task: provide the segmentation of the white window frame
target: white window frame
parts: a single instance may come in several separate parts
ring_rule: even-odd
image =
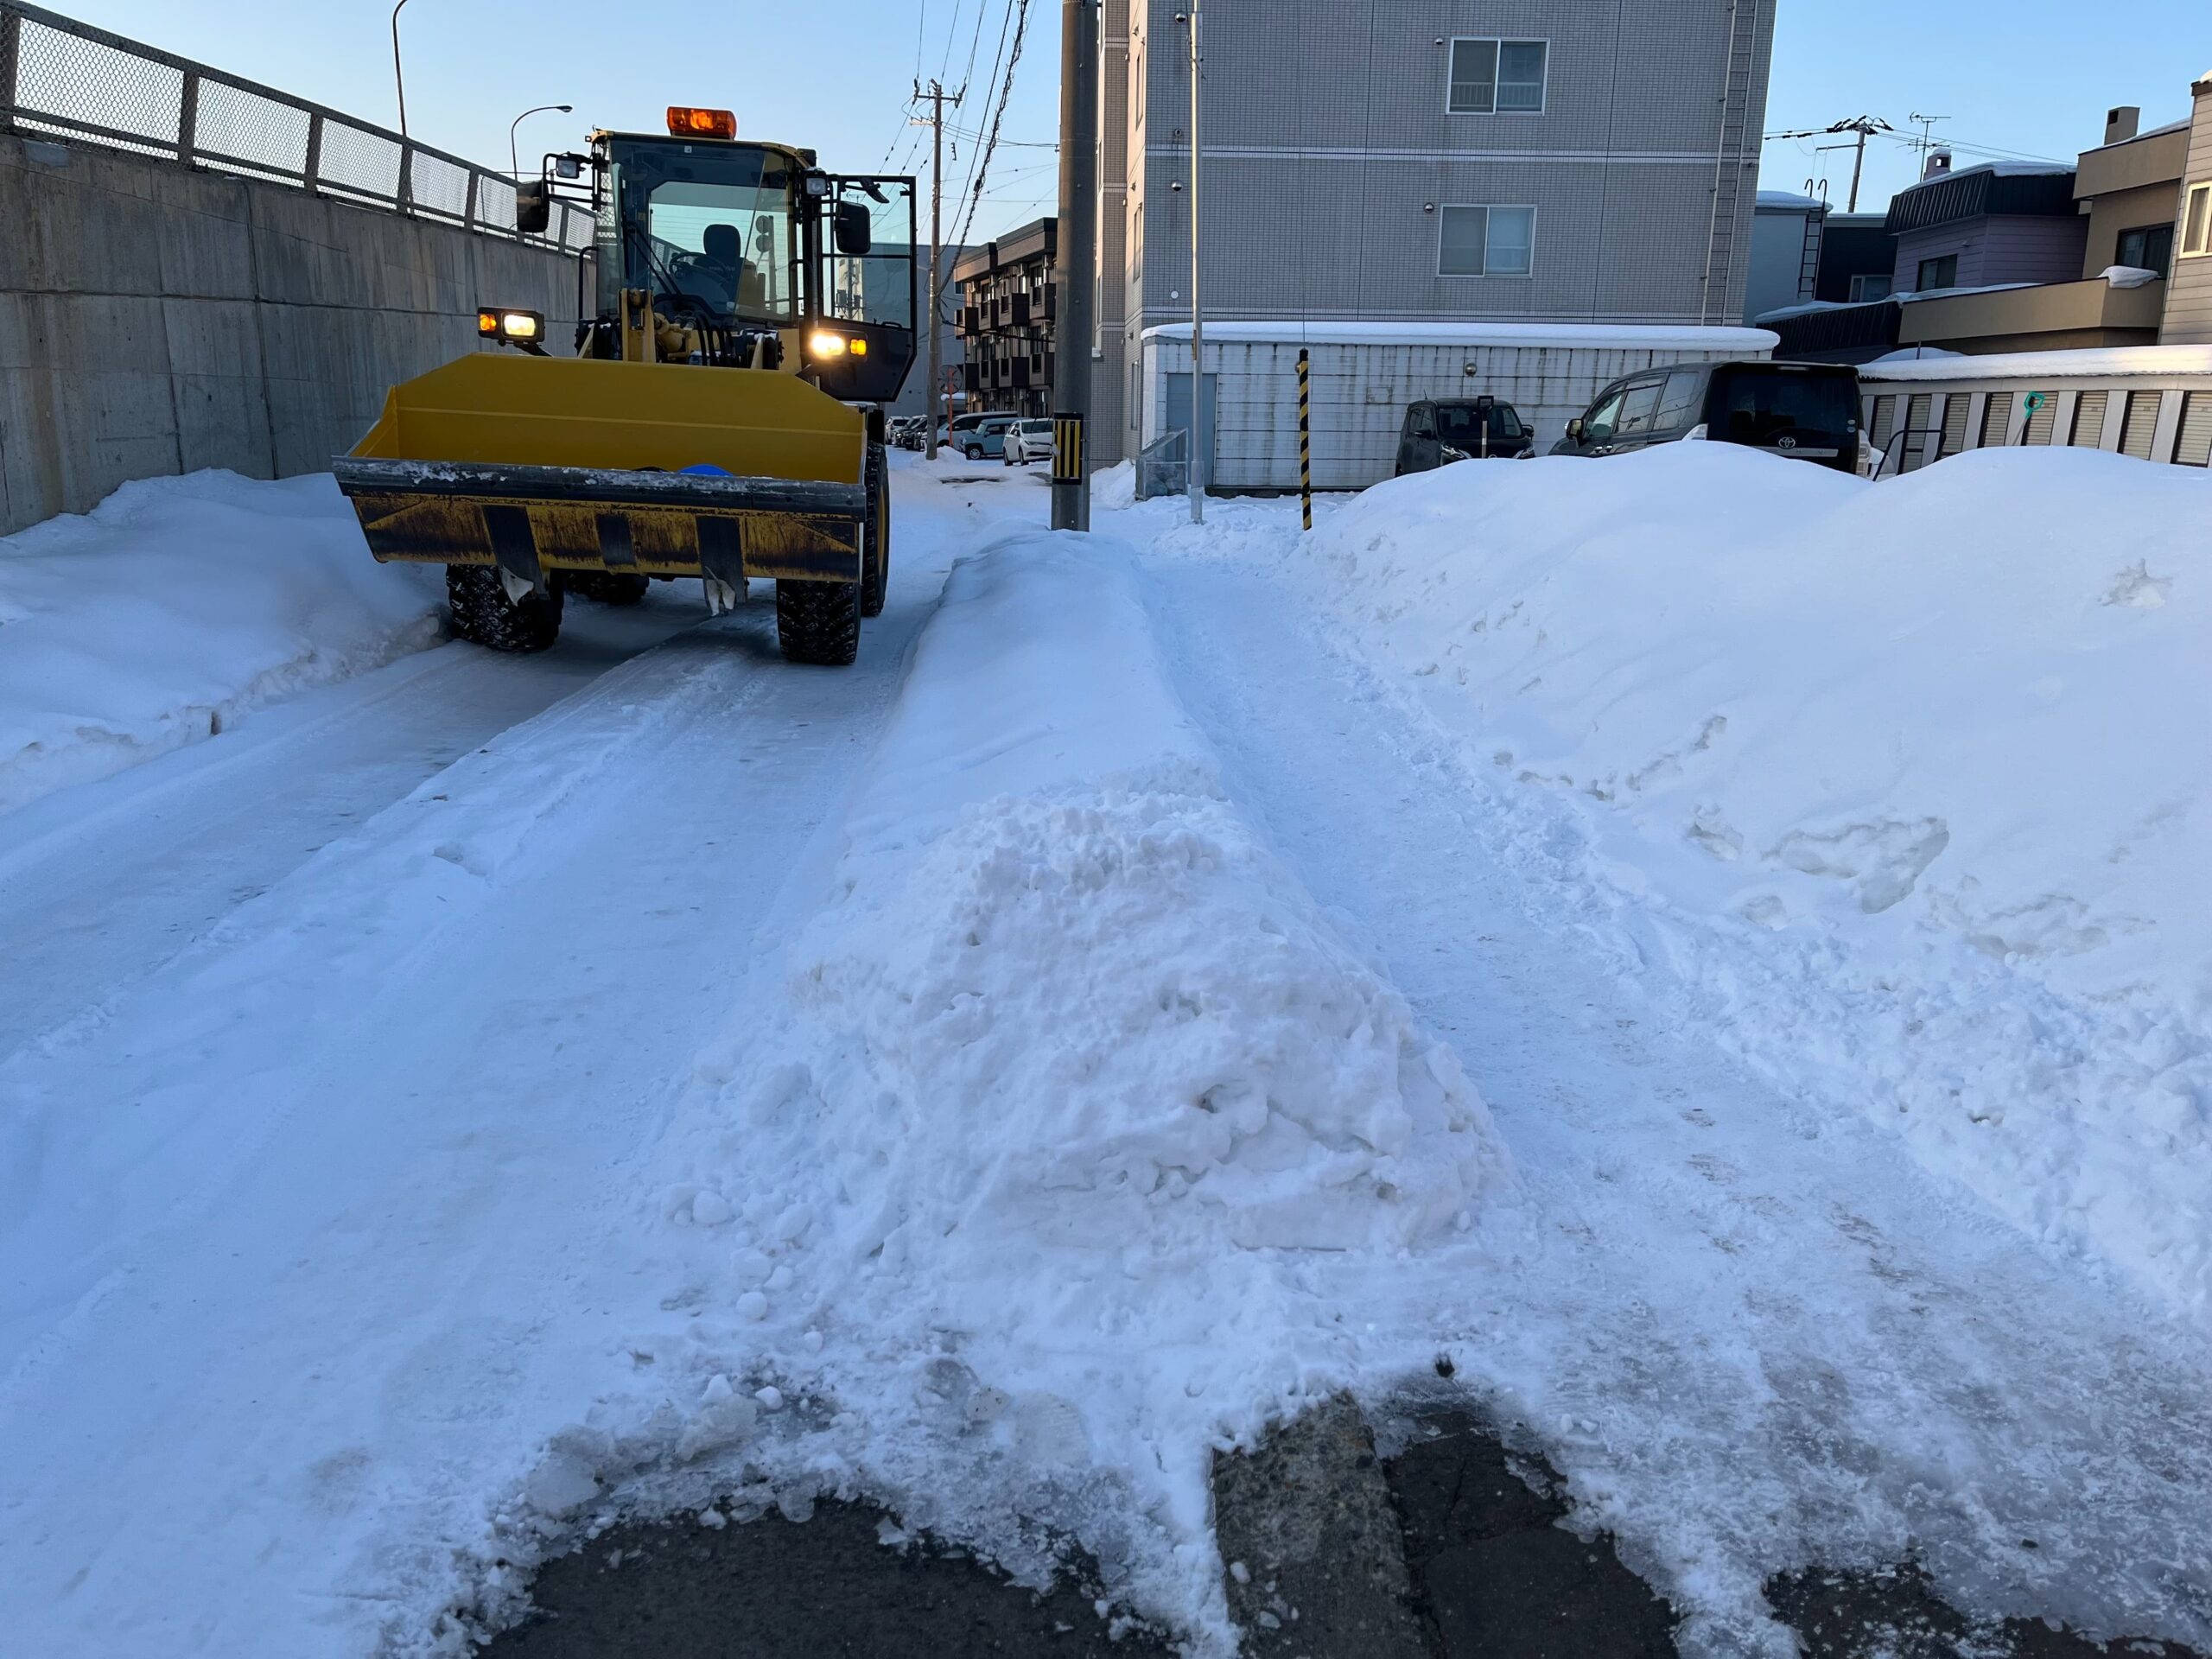
[[[1440,280],[1498,280],[1525,281],[1533,279],[1540,211],[1536,203],[1485,202],[1478,203],[1441,203],[1438,207],[1437,275]],[[1478,208],[1484,213],[1484,270],[1475,273],[1446,271],[1442,266],[1444,227],[1448,213]],[[1497,210],[1525,211],[1529,215],[1529,268],[1526,271],[1494,271],[1488,266],[1491,244],[1488,232],[1488,214]]]
[[[1549,49],[1552,43],[1548,37],[1455,36],[1448,38],[1446,67],[1446,114],[1452,116],[1487,117],[1526,117],[1544,115],[1548,101]],[[1537,106],[1532,110],[1505,110],[1498,107],[1497,90],[1502,83],[1503,48],[1507,45],[1538,45],[1543,48],[1544,69]],[[1495,48],[1491,108],[1485,110],[1459,109],[1452,105],[1453,67],[1459,46],[1463,43],[1489,44]]]
[[[2190,183],[2186,188],[2179,228],[2181,232],[2177,257],[2212,257],[2212,179]],[[2202,216],[2197,219],[2194,226],[2200,238],[2197,245],[2190,246],[2189,239],[2192,219],[2202,200]]]

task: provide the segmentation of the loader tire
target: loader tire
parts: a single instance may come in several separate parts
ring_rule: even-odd
[[[567,590],[578,597],[609,606],[629,606],[641,602],[650,592],[651,578],[642,574],[618,571],[582,571],[567,573],[561,580]]]
[[[891,536],[891,505],[887,476],[887,464],[881,446],[872,446],[869,454],[869,503],[859,608],[863,617],[874,617],[881,613],[886,601]]]
[[[861,587],[860,583],[779,579],[776,583],[776,602],[779,639],[783,656],[792,663],[832,666],[848,666],[856,659],[861,613]]]
[[[454,631],[461,639],[493,650],[524,653],[542,652],[550,647],[557,639],[563,612],[563,590],[557,582],[517,601],[509,599],[496,566],[450,565],[446,568],[448,600]]]

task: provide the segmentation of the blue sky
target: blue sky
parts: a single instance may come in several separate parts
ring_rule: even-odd
[[[572,102],[575,116],[535,116],[524,125],[524,156],[575,142],[589,125],[658,127],[670,102],[734,106],[744,133],[814,145],[832,166],[922,170],[926,134],[904,125],[904,101],[915,74],[970,80],[971,98],[951,119],[969,134],[980,132],[991,114],[982,91],[999,48],[1004,0],[753,0],[693,6],[671,0],[652,7],[588,0],[410,0],[402,18],[411,128],[428,143],[495,164],[505,158],[510,121],[532,104]],[[2052,0],[1974,0],[1934,8],[1919,0],[1781,1],[1767,130],[1815,126],[1870,112],[1907,131],[1913,111],[1947,116],[1935,132],[1960,144],[1961,166],[1980,158],[1962,146],[2064,159],[2098,140],[2109,104],[2140,104],[2147,126],[2186,114],[2190,79],[2212,67],[2212,7],[2201,0],[2110,0],[2089,25],[2082,6]],[[297,0],[60,0],[70,15],[390,124],[394,115],[387,0],[324,0],[304,27]],[[986,234],[1052,209],[1059,0],[1030,0],[1033,18],[976,230]],[[1825,175],[1839,204],[1849,185],[1849,155],[1815,156],[1811,143],[1769,143],[1762,182],[1789,189]],[[1862,207],[1878,207],[1914,176],[1914,153],[1902,143],[1878,139],[1870,146]],[[747,62],[746,29],[777,35],[803,19],[806,72]],[[965,180],[975,141],[958,138],[947,180]]]

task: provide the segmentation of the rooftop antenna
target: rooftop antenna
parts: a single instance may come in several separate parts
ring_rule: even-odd
[[[1916,155],[1916,172],[1925,175],[1927,152],[1933,147],[1932,127],[1936,123],[1951,118],[1946,115],[1929,115],[1916,111],[1909,114],[1909,123],[1922,127],[1921,137],[1912,141]]]

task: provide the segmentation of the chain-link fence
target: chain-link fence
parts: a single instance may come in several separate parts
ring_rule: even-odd
[[[358,119],[32,6],[0,0],[0,132],[67,139],[256,179],[277,181],[337,198],[515,238],[513,180]],[[565,201],[554,203],[556,217],[546,234],[519,238],[575,251],[591,245],[590,214]]]
[[[1135,459],[1135,494],[1140,500],[1185,493],[1189,486],[1189,434],[1186,429],[1172,429],[1141,449]]]

